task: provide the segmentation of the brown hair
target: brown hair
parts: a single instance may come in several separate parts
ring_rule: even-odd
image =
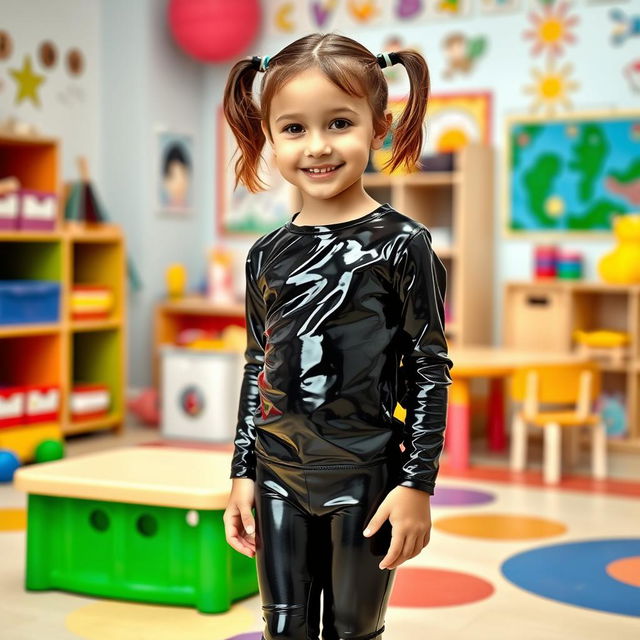
[[[288,45],[270,59],[260,86],[260,106],[253,100],[252,87],[257,71],[250,57],[239,61],[231,68],[224,92],[223,111],[238,145],[239,156],[234,165],[236,179],[234,189],[242,182],[252,192],[263,191],[258,173],[258,165],[266,139],[260,125],[262,119],[268,126],[271,100],[277,91],[295,75],[312,67],[318,67],[337,86],[350,95],[367,98],[373,115],[373,128],[376,133],[382,133],[387,125],[384,115],[388,99],[388,88],[386,79],[375,55],[355,40],[335,33],[315,33],[303,37]],[[423,140],[423,129],[430,87],[428,66],[422,55],[411,49],[395,51],[410,80],[410,92],[408,101],[393,132],[392,155],[383,168],[393,170],[404,162],[408,169],[418,166]]]

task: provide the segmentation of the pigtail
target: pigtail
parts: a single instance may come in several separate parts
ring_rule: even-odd
[[[269,188],[258,176],[258,168],[262,150],[266,140],[261,127],[261,113],[253,97],[252,88],[257,71],[250,58],[239,61],[232,67],[224,90],[223,111],[238,145],[239,156],[234,164],[235,178],[234,191],[241,182],[253,193]]]
[[[392,153],[391,158],[382,168],[386,171],[389,166],[391,172],[404,162],[409,171],[422,167],[419,161],[421,153],[424,137],[423,129],[430,89],[429,69],[423,56],[413,50],[403,50],[396,53],[400,63],[404,65],[410,82],[410,92],[408,101],[396,126],[393,131]]]

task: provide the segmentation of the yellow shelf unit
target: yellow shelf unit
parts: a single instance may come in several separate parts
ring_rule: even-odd
[[[61,390],[60,428],[65,435],[105,429],[122,430],[125,411],[126,363],[126,252],[122,230],[116,225],[94,225],[63,222],[59,205],[57,223],[54,231],[0,230],[0,280],[42,280],[59,282],[61,286],[60,319],[57,323],[0,325],[0,385],[56,384]],[[57,141],[49,138],[0,136],[0,177],[16,176],[25,188],[48,190],[61,194],[58,173],[59,150]],[[115,307],[107,319],[82,321],[72,319],[70,302],[74,284],[98,284],[110,287],[114,295]],[[91,384],[106,383],[111,395],[111,411],[105,416],[77,422],[71,421],[70,394],[73,385],[80,382]],[[31,430],[40,425],[28,425]]]

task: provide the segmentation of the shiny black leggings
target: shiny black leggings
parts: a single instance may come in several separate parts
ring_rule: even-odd
[[[388,519],[373,536],[364,537],[362,532],[384,498],[393,486],[393,463],[383,462],[368,466],[305,470],[283,464],[271,464],[258,459],[256,469],[256,559],[264,623],[263,640],[320,640],[320,605],[322,593],[322,640],[381,640],[387,605],[395,577],[395,570],[379,569],[379,563],[388,551],[391,539],[391,526]]]

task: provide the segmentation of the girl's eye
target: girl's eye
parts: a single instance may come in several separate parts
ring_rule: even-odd
[[[338,129],[342,129],[347,128],[348,125],[349,127],[351,123],[347,120],[343,119],[338,119],[334,120],[334,123],[344,123],[346,126],[337,127]]]
[[[283,127],[283,132],[293,134],[300,133],[300,131],[292,130],[292,128],[298,127],[301,129],[301,125],[297,124],[291,124]],[[348,120],[344,119],[337,119],[332,122],[332,124],[339,123],[343,123],[343,126],[339,126],[335,128],[340,130],[345,129],[352,124]]]
[[[296,124],[292,124],[285,127],[284,126],[283,132],[288,133],[299,133],[295,131],[290,131],[291,127],[300,127],[300,125]]]

